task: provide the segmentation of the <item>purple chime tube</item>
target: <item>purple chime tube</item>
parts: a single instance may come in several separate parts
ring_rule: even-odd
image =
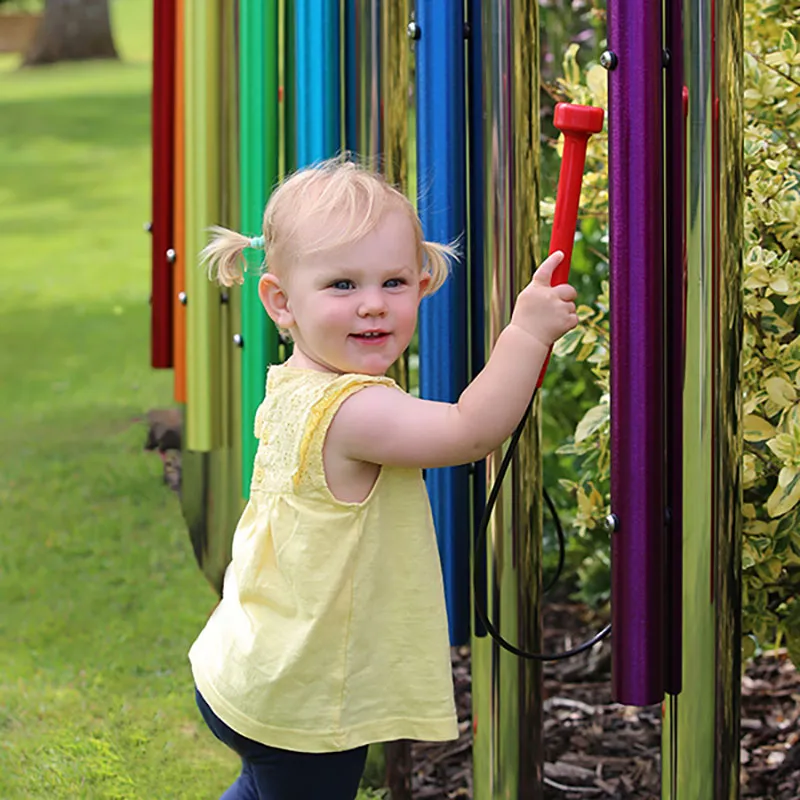
[[[662,165],[662,71],[661,0],[610,0],[608,4],[608,51],[602,56],[609,73],[610,308],[611,332],[611,488],[613,528],[612,539],[612,685],[615,701],[632,705],[649,705],[662,701],[664,689],[664,557],[665,553],[664,308]]]

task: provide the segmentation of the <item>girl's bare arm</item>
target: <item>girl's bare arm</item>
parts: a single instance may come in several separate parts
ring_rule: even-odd
[[[370,463],[424,468],[462,464],[483,458],[499,446],[513,431],[526,409],[550,347],[554,341],[577,324],[574,289],[567,285],[550,287],[552,272],[561,260],[560,254],[554,254],[543,262],[530,284],[518,296],[511,322],[501,334],[485,367],[454,404],[422,400],[388,387],[370,387],[357,393],[343,403],[329,430],[326,448],[337,456]]]

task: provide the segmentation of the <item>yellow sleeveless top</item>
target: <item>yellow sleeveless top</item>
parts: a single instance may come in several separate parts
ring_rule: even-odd
[[[458,737],[441,569],[426,489],[419,469],[383,467],[369,496],[362,503],[341,502],[331,494],[325,480],[322,453],[327,430],[342,402],[363,387],[378,384],[396,386],[391,379],[352,374],[340,375],[280,366],[269,370],[266,398],[256,414],[255,433],[259,440],[249,500],[234,534],[231,562],[225,574],[222,600],[189,652],[195,683],[212,710],[230,727],[248,738],[279,748],[308,752],[340,751],[374,742],[404,739],[439,741]]]

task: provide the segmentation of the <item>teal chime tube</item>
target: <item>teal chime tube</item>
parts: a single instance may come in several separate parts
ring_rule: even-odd
[[[296,155],[298,167],[309,165],[334,155],[341,146],[340,102],[340,77],[339,4],[324,0],[294,0],[295,20]]]
[[[240,0],[240,137],[241,225],[244,233],[254,236],[261,235],[263,209],[278,176],[278,0]],[[257,407],[263,399],[267,366],[278,361],[278,334],[263,309],[257,292],[263,257],[261,250],[245,250],[247,267],[242,288],[242,403],[242,494],[247,499],[257,442],[253,434],[253,421]]]

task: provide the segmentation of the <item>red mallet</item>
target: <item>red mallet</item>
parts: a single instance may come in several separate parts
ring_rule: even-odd
[[[558,185],[549,253],[561,250],[565,256],[553,274],[552,285],[564,284],[568,281],[571,258],[577,222],[580,194],[588,140],[591,135],[602,131],[604,112],[602,108],[561,103],[555,107],[554,124],[564,135],[564,145]],[[549,361],[549,354],[537,382],[537,388],[541,386]]]

